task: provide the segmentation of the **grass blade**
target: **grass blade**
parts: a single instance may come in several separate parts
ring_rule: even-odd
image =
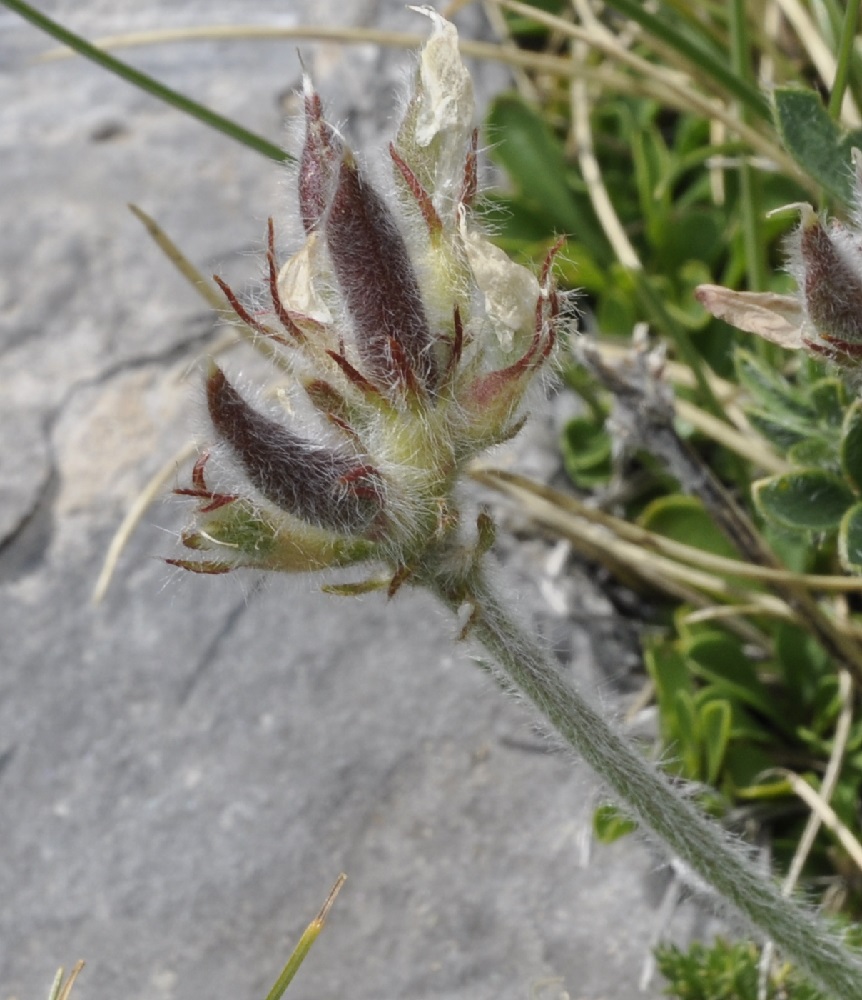
[[[314,942],[324,927],[325,921],[338,893],[346,880],[346,875],[341,874],[334,885],[317,917],[309,924],[288,960],[281,974],[267,995],[266,1000],[280,1000],[289,985]]]
[[[158,81],[148,75],[98,48],[37,10],[23,0],[0,0],[3,5],[80,55],[147,93],[258,153],[278,162],[288,161],[293,158],[285,151],[265,138],[246,129],[236,122],[225,117]]]

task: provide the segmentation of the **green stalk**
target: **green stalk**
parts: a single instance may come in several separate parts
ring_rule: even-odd
[[[148,75],[98,48],[21,0],[0,0],[3,5],[84,57],[136,87],[253,150],[280,163],[292,160],[290,154],[261,136],[163,84]]]
[[[740,190],[740,207],[748,285],[749,290],[759,290],[764,288],[766,279],[765,245],[761,230],[761,214],[758,179],[747,158],[742,155],[739,168]],[[731,68],[739,79],[748,83],[750,79],[750,51],[745,11],[745,0],[729,0],[729,11]],[[748,117],[746,105],[739,104],[738,113],[742,121],[746,121]],[[767,347],[766,342],[758,340],[758,347]]]
[[[643,759],[561,676],[536,641],[511,619],[502,601],[494,594],[476,565],[462,575],[443,562],[437,573],[423,574],[422,580],[451,611],[457,613],[465,603],[472,607],[468,633],[491,654],[505,681],[519,690],[593,769],[639,822],[658,836],[671,851],[743,914],[790,958],[809,972],[836,1000],[858,1000],[862,995],[862,967],[815,916],[782,896],[779,887],[748,860],[740,847],[671,785],[667,777]]]
[[[828,106],[828,113],[834,119],[839,119],[844,94],[847,86],[856,33],[856,27],[858,19],[860,0],[848,0],[840,35],[835,76]]]

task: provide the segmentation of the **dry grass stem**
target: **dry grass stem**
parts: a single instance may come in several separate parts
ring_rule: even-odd
[[[188,442],[165,462],[144,486],[133,502],[113,536],[109,545],[96,583],[91,598],[92,604],[98,604],[103,598],[111,581],[119,559],[132,534],[140,522],[144,514],[176,472],[179,465],[186,461],[196,453],[197,445],[193,442]]]

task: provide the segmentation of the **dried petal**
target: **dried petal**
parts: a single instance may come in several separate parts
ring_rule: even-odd
[[[273,220],[269,217],[268,224],[268,241],[267,260],[270,297],[273,309],[281,324],[296,341],[301,342],[304,338],[303,332],[297,324],[296,319],[286,307],[280,293],[278,282],[279,271],[275,248],[275,237]]]
[[[445,217],[460,198],[465,170],[465,155],[470,144],[475,114],[473,88],[469,73],[460,58],[457,29],[430,7],[414,7],[416,11],[430,18],[434,25],[434,32],[422,49],[415,79],[413,94],[397,139],[397,146],[430,194],[439,214]]]
[[[460,57],[457,28],[431,7],[413,8],[430,18],[434,26],[434,32],[423,47],[420,55],[418,96],[421,104],[416,126],[416,138],[420,145],[427,146],[443,133],[454,133],[459,149],[459,158],[463,155],[464,140],[472,133],[475,110],[472,81]]]
[[[465,215],[461,216],[461,235],[469,263],[477,286],[483,294],[486,313],[504,352],[512,351],[516,332],[533,332],[535,305],[540,295],[540,285],[532,271],[512,261],[504,252],[478,233],[467,229]]]
[[[325,326],[332,322],[332,315],[329,306],[317,287],[316,276],[321,272],[323,251],[319,233],[311,232],[301,249],[288,259],[281,268],[277,282],[277,289],[279,297],[286,308],[312,322]]]
[[[390,341],[398,343],[419,384],[433,390],[439,382],[439,369],[417,279],[403,238],[388,208],[372,186],[364,180],[352,158],[346,156],[341,166],[338,184],[325,224],[327,243],[334,270],[354,325],[358,352],[370,375],[386,387],[401,383],[401,367],[392,356]]]
[[[280,508],[308,522],[339,531],[359,531],[367,526],[380,509],[381,485],[374,472],[363,467],[361,488],[356,487],[355,472],[358,462],[354,457],[306,442],[278,423],[259,413],[246,403],[219,368],[213,364],[207,380],[207,399],[210,416],[216,430],[229,446],[255,488],[268,500]],[[373,492],[378,502],[369,498]]]
[[[803,345],[801,330],[803,319],[802,306],[796,297],[767,292],[741,292],[719,286],[706,284],[696,287],[695,296],[709,313],[733,326],[790,350],[800,349]]]

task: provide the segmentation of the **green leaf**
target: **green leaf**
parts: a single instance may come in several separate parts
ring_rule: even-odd
[[[862,133],[859,129],[848,132],[840,128],[829,115],[817,93],[807,88],[785,86],[774,88],[773,95],[775,124],[783,145],[804,171],[826,189],[832,197],[847,205],[852,203],[851,151],[854,146],[862,148]]]
[[[739,554],[721,530],[717,528],[699,499],[687,495],[671,494],[659,498],[648,504],[638,519],[638,523],[647,530],[717,555],[729,558],[739,558]]]
[[[792,786],[788,778],[769,778],[753,784],[749,787],[739,789],[740,797],[753,800],[761,800],[786,797],[793,794]]]
[[[705,766],[704,778],[710,784],[715,785],[719,777],[730,737],[731,725],[731,708],[726,700],[718,699],[709,702],[700,709],[699,727]]]
[[[763,525],[763,536],[769,546],[777,556],[786,569],[799,573],[810,572],[816,561],[817,549],[816,540],[813,536],[788,529],[773,522],[768,522]]]
[[[704,776],[702,771],[698,728],[698,714],[694,699],[688,691],[678,689],[673,700],[672,711],[676,723],[677,739],[676,744],[671,747],[671,751],[677,756],[684,775],[692,780],[703,780]]]
[[[593,831],[596,838],[601,844],[609,844],[635,831],[638,825],[619,810],[615,805],[604,805],[595,810],[593,817]]]
[[[691,696],[693,685],[691,676],[684,659],[670,642],[657,642],[645,649],[644,659],[647,670],[655,686],[661,724],[663,742],[674,745],[680,738],[679,724],[676,716],[676,696],[681,693]]]
[[[837,718],[842,706],[842,699],[837,676],[833,673],[822,675],[819,680],[812,703],[812,709],[810,717],[810,732],[817,738],[831,740],[834,723]]]
[[[800,421],[799,427],[816,420],[816,412],[806,395],[782,376],[764,359],[742,348],[737,348],[734,352],[734,361],[739,382],[750,394],[756,402],[756,406],[777,419],[784,416]]]
[[[723,632],[714,631],[710,634],[702,634],[686,642],[681,650],[691,670],[698,676],[720,687],[720,691],[734,700],[751,708],[776,724],[783,725],[781,708],[767,691],[757,674],[755,666],[746,654],[739,640]]]
[[[820,422],[831,428],[839,428],[843,422],[848,401],[846,387],[841,379],[833,377],[828,377],[819,380],[812,385],[810,391],[810,399],[816,410]]]
[[[621,264],[612,264],[607,270],[609,277],[609,287],[614,289],[613,294],[603,294],[596,305],[596,326],[603,334],[630,337],[632,329],[642,316],[635,289]]]
[[[675,211],[664,228],[658,243],[658,259],[655,266],[667,274],[674,275],[687,263],[695,259],[714,264],[725,250],[725,241],[721,222],[716,212],[703,208],[693,208],[683,212]]]
[[[667,225],[671,201],[669,192],[665,190],[661,198],[657,197],[660,181],[668,172],[670,160],[668,150],[660,131],[653,122],[629,123],[630,131],[629,140],[633,157],[635,186],[639,196],[641,218],[651,243],[656,246],[661,245]]]
[[[857,491],[862,492],[862,400],[856,400],[847,410],[844,416],[840,451],[841,465],[844,474]]]
[[[612,444],[610,436],[604,428],[604,423],[587,417],[578,417],[569,421],[564,429],[561,440],[564,466],[568,475],[576,485],[582,488],[588,488],[607,481],[611,474],[611,456]]]
[[[763,516],[789,528],[806,531],[829,532],[837,530],[840,521],[855,499],[854,495],[843,479],[835,474],[811,468],[778,475],[761,480],[753,484],[753,494],[756,505]]]
[[[840,464],[834,442],[818,436],[812,436],[798,441],[787,450],[786,458],[794,465],[803,467],[810,466],[837,472]]]
[[[347,876],[342,874],[336,881],[316,918],[311,921],[303,933],[278,978],[268,993],[265,1000],[281,1000],[311,948],[323,929],[329,912]]]
[[[774,740],[772,745],[765,749],[740,742],[729,746],[725,757],[724,768],[724,778],[732,783],[735,796],[746,799],[773,798],[783,797],[789,794],[790,789],[786,779],[765,785],[761,776],[775,766]]]
[[[856,574],[862,573],[862,502],[853,505],[846,513],[840,523],[838,535],[838,552],[843,569]]]
[[[799,627],[788,622],[780,622],[776,627],[774,641],[775,663],[781,674],[785,686],[793,695],[792,705],[799,708],[799,716],[812,701],[817,691],[819,679],[829,668],[829,658],[823,649],[811,635]],[[791,724],[801,720],[801,718],[790,718]]]
[[[493,145],[492,154],[506,169],[523,198],[531,203],[545,218],[549,232],[563,231],[592,247],[606,246],[606,240],[586,208],[586,200],[581,204],[566,181],[568,168],[561,143],[540,116],[518,96],[509,94],[498,97],[493,103],[487,117],[487,126]]]
[[[792,418],[778,418],[772,414],[759,410],[746,408],[746,416],[754,429],[780,452],[785,453],[801,442],[808,440],[808,429],[800,426],[800,422]]]

